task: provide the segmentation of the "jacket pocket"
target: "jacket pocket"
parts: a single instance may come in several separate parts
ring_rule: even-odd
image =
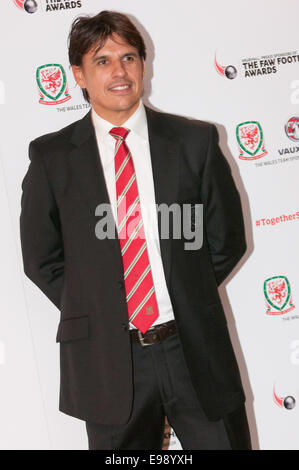
[[[82,317],[77,317],[61,320],[59,324],[56,338],[56,342],[60,342],[71,341],[86,338],[89,336],[89,316],[80,316]]]

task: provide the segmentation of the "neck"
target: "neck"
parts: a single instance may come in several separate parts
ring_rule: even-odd
[[[116,111],[107,109],[100,108],[94,103],[92,106],[95,112],[103,119],[109,122],[113,125],[116,126],[120,126],[126,122],[130,117],[138,108],[140,101],[139,99],[136,104],[131,108],[127,110]]]

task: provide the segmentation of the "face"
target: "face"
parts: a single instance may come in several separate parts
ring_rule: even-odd
[[[72,66],[75,79],[79,86],[87,89],[92,107],[99,115],[113,124],[120,125],[127,120],[130,115],[137,109],[142,92],[143,87],[144,67],[144,60],[140,58],[137,49],[125,42],[121,37],[115,34],[108,38],[103,47],[96,53],[94,48],[87,52],[83,57],[81,66]]]

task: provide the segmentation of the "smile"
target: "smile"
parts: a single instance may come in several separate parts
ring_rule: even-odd
[[[110,91],[120,91],[129,89],[132,86],[130,85],[118,85],[120,86],[116,86],[112,88],[110,88]]]

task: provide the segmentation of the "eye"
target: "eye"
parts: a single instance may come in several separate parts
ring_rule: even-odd
[[[135,59],[136,58],[132,55],[127,55],[129,56],[125,56],[124,59],[126,61],[134,61]]]
[[[97,64],[100,65],[105,65],[107,63],[107,59],[101,59],[97,61]]]

